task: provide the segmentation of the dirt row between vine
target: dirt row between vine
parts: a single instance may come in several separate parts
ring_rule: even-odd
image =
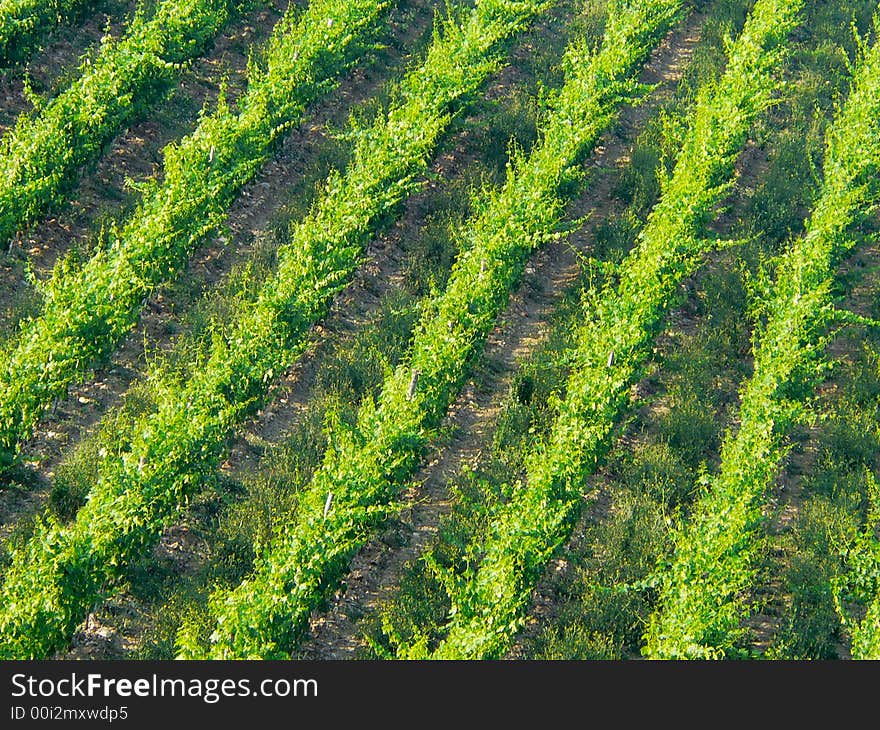
[[[585,164],[590,179],[587,190],[569,207],[569,219],[590,215],[586,225],[569,236],[566,242],[552,242],[536,254],[525,270],[524,277],[487,342],[480,364],[449,412],[444,430],[453,433],[449,442],[438,447],[404,494],[406,508],[387,534],[372,542],[357,555],[343,587],[335,594],[327,611],[312,616],[310,637],[300,646],[299,657],[310,659],[356,659],[366,648],[357,619],[377,609],[392,595],[408,562],[415,560],[436,537],[439,522],[451,507],[447,484],[466,464],[476,468],[491,445],[492,432],[518,366],[545,341],[550,316],[579,277],[579,258],[589,252],[596,227],[622,210],[611,196],[620,169],[628,163],[632,145],[652,113],[673,90],[697,38],[703,16],[696,13],[658,45],[640,78],[644,83],[660,84],[643,104],[624,109],[613,130],[603,135],[594,153]]]

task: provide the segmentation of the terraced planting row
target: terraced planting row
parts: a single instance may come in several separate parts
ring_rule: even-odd
[[[755,571],[755,526],[762,518],[761,501],[774,479],[785,452],[784,435],[802,413],[804,382],[814,384],[822,367],[825,333],[836,315],[832,294],[834,268],[856,244],[851,228],[877,204],[876,172],[880,163],[880,90],[877,86],[880,50],[876,45],[863,53],[855,69],[852,90],[829,131],[821,192],[802,237],[794,241],[776,265],[776,276],[763,298],[755,302],[755,318],[762,323],[756,337],[754,373],[742,389],[738,429],[723,445],[720,472],[703,487],[705,492],[676,539],[676,552],[662,577],[661,602],[648,631],[646,652],[657,658],[700,658],[733,651],[743,615],[749,610],[739,602]]]
[[[72,21],[86,6],[85,0],[4,0],[0,6],[0,64],[23,59],[36,42],[52,28],[59,24]]]
[[[5,489],[0,565],[0,659],[58,657],[120,597],[137,605],[140,579],[155,602],[160,555],[178,549],[160,650],[146,625],[137,651],[191,659],[287,659],[299,657],[304,637],[383,550],[396,555],[373,581],[398,583],[389,603],[347,606],[367,655],[408,659],[492,659],[533,654],[681,658],[877,657],[880,636],[877,542],[880,431],[848,426],[875,422],[880,372],[870,372],[879,310],[873,268],[880,155],[880,52],[876,3],[809,0],[601,0],[463,0],[436,10],[433,34],[409,52],[408,68],[353,114],[345,131],[311,128],[326,144],[318,156],[301,149],[304,181],[296,190],[273,191],[273,208],[243,271],[222,269],[214,292],[187,272],[202,246],[250,246],[223,231],[224,220],[286,137],[356,64],[380,59],[375,40],[407,0],[316,0],[288,8],[263,47],[254,46],[243,93],[202,109],[191,133],[165,147],[158,174],[137,186],[137,203],[37,282],[36,305],[0,345],[0,489]],[[242,7],[225,0],[160,0],[137,11],[119,39],[103,38],[69,78],[61,71],[56,95],[22,116],[0,144],[0,238],[7,241],[77,197],[76,182],[128,125],[142,118]],[[40,429],[56,429],[51,409],[110,358],[158,295],[189,285],[191,312],[175,318],[133,378],[134,388],[81,443],[68,443],[69,463],[29,461]],[[541,273],[536,260],[566,244],[583,292],[554,293],[553,323],[540,311],[520,364],[512,351],[486,385],[505,406],[478,429],[486,441],[452,481],[441,475],[455,408],[493,364],[481,360],[488,339],[501,337],[514,293]],[[486,113],[522,143],[488,153],[506,174],[483,171],[468,209],[440,236],[430,211],[404,212],[443,194],[434,175],[456,156],[446,142],[473,134],[473,115]],[[331,314],[353,306],[361,267],[398,274],[371,276],[382,311],[371,349],[373,385],[313,346]],[[85,7],[19,2],[0,6],[0,57],[25,56],[52,24],[75,20]],[[656,116],[637,107],[652,89],[638,81],[647,61],[689,17],[704,36],[685,68],[667,69],[664,84],[682,95]],[[626,104],[642,130],[618,170],[598,168]],[[533,74],[502,112],[485,90],[513,56]],[[411,231],[419,218],[434,227],[401,261],[388,265],[376,243],[390,231]],[[429,524],[400,522],[416,474],[432,480]],[[592,227],[570,212],[575,195],[627,197]],[[295,382],[304,359],[344,384],[321,395]],[[270,406],[290,431],[274,449],[254,433]],[[694,350],[700,362],[669,354],[677,329],[683,343],[716,333]],[[237,483],[228,470],[232,444],[256,473]],[[419,292],[391,297],[405,268],[419,269]],[[242,522],[219,544],[195,544],[237,514]],[[426,543],[399,532],[434,529],[439,532],[416,563],[402,564]],[[693,376],[693,402],[668,386]],[[532,30],[551,14],[566,33]],[[840,291],[860,292],[851,312],[839,306]],[[279,382],[298,391],[295,404],[279,396]],[[850,330],[866,334],[856,351]],[[712,379],[708,361],[725,364]]]
[[[569,355],[572,368],[550,437],[528,456],[525,482],[509,487],[510,501],[498,509],[479,545],[473,545],[476,568],[462,578],[450,579],[454,612],[445,641],[432,654],[438,658],[492,658],[502,654],[522,620],[522,612],[536,577],[565,536],[580,506],[584,476],[596,467],[641,365],[649,354],[652,337],[676,294],[677,286],[697,265],[710,243],[703,232],[712,210],[727,189],[733,162],[755,117],[771,102],[775,72],[782,58],[787,35],[797,23],[801,3],[758,1],[741,35],[732,46],[725,73],[717,85],[706,90],[699,101],[672,174],[634,249],[616,270],[617,283],[585,299],[585,325],[578,335],[578,349]],[[405,652],[409,656],[421,656],[426,648],[416,646]]]
[[[658,35],[667,29],[680,11],[679,3],[636,4],[632,12],[613,15],[606,41],[594,57],[579,43],[571,49],[567,67],[570,79],[557,96],[540,143],[528,158],[516,161],[502,190],[486,196],[482,217],[463,226],[462,257],[456,262],[445,292],[426,306],[426,315],[418,326],[407,365],[398,368],[384,385],[377,404],[364,407],[355,430],[331,435],[332,450],[298,505],[297,520],[259,560],[256,574],[229,595],[219,594],[213,598],[217,623],[208,657],[283,657],[321,594],[387,512],[404,478],[412,471],[431,433],[457,392],[467,368],[505,302],[528,257],[555,228],[561,204],[557,192],[569,168],[585,153],[610,121],[631,84],[631,76],[646,57]],[[185,627],[181,644],[196,656]]]

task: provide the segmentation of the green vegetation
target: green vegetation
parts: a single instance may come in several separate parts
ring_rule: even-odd
[[[39,39],[53,27],[73,19],[82,11],[87,4],[84,0],[1,0],[0,5],[0,64],[21,60]]]
[[[116,133],[142,114],[180,72],[184,63],[202,52],[234,11],[234,4],[228,0],[206,0],[198,1],[164,0],[148,18],[142,11],[136,14],[124,36],[118,40],[107,37],[95,54],[89,52],[82,61],[80,77],[43,108],[22,116],[0,144],[0,246],[24,226],[60,205],[84,166],[96,159]]]
[[[601,47],[594,52],[582,41],[573,43],[566,54],[566,83],[554,97],[538,141],[528,156],[516,159],[501,190],[488,194],[480,206],[480,215],[461,226],[461,252],[444,291],[425,305],[407,361],[388,375],[377,401],[365,401],[355,426],[333,428],[325,461],[299,499],[294,520],[258,558],[255,573],[234,590],[217,592],[210,601],[216,622],[207,651],[199,644],[198,627],[184,626],[179,640],[184,657],[243,658],[287,657],[311,610],[345,570],[349,558],[391,511],[402,480],[412,472],[434,428],[442,418],[532,252],[556,230],[562,207],[560,189],[570,178],[572,170],[616,114],[617,107],[634,89],[633,77],[659,37],[669,29],[682,10],[681,2],[613,3]]]
[[[758,0],[738,40],[730,46],[728,64],[721,80],[701,91],[673,171],[634,248],[615,271],[615,279],[598,292],[588,293],[584,303],[586,322],[577,334],[577,346],[567,357],[572,369],[550,433],[526,458],[526,478],[519,484],[501,487],[508,500],[493,513],[485,532],[474,546],[472,560],[463,575],[444,575],[440,580],[450,595],[452,608],[445,638],[430,655],[436,658],[488,658],[502,655],[519,626],[534,580],[569,532],[582,503],[581,490],[585,476],[596,468],[638,372],[649,354],[652,340],[684,277],[693,271],[713,243],[701,237],[715,207],[729,187],[732,165],[756,116],[771,103],[776,85],[774,75],[784,54],[787,35],[797,25],[801,3]],[[422,641],[398,651],[408,657],[429,655],[428,646]]]
[[[114,226],[91,258],[80,266],[70,259],[59,264],[50,279],[42,284],[43,304],[40,314],[23,322],[20,333],[0,353],[0,468],[12,464],[22,441],[30,435],[42,412],[55,398],[65,398],[69,386],[84,375],[93,364],[106,356],[135,324],[145,299],[180,270],[196,247],[220,227],[230,202],[270,156],[276,139],[301,119],[306,105],[328,89],[334,77],[354,59],[389,3],[384,0],[315,0],[302,15],[291,9],[278,23],[265,52],[265,67],[253,67],[248,87],[235,112],[221,99],[215,112],[203,116],[194,132],[165,150],[164,179],[146,184],[138,209],[120,229]]]
[[[0,2],[0,63],[34,55],[51,25],[93,13],[82,33],[60,28],[32,67],[7,68],[7,134],[0,144],[0,235],[11,247],[2,278],[0,364],[0,658],[285,659],[349,656],[366,659],[801,659],[880,658],[880,218],[880,17],[876,0],[457,0],[309,0],[281,10],[256,0],[160,0],[38,7]],[[80,178],[112,145],[111,177],[127,166],[159,170],[119,205],[117,186]],[[187,67],[233,17],[248,11],[205,60]],[[117,134],[163,99],[170,101],[140,133]],[[85,243],[72,245],[63,231],[97,221]],[[29,8],[15,41],[3,41],[15,12]],[[109,15],[108,33],[97,43],[94,26]],[[25,237],[30,258],[10,254]],[[70,203],[61,217],[27,228]],[[229,64],[228,87],[216,70]]]
[[[754,373],[742,389],[739,412],[740,428],[724,442],[720,472],[705,485],[705,492],[675,539],[675,553],[668,568],[662,571],[661,604],[648,629],[646,655],[660,658],[710,657],[734,651],[741,620],[748,610],[739,598],[754,576],[755,525],[762,519],[761,498],[773,481],[785,452],[784,435],[803,412],[803,396],[822,366],[823,335],[835,315],[831,291],[834,265],[852,249],[855,239],[847,231],[874,206],[878,192],[876,177],[880,160],[880,76],[880,47],[860,54],[851,93],[829,131],[821,192],[802,237],[794,241],[779,261],[774,284],[756,298],[754,318],[761,323],[756,334]]]
[[[204,475],[211,473],[232,427],[258,408],[274,376],[303,351],[309,327],[322,315],[358,264],[363,244],[379,222],[418,184],[417,178],[456,107],[475,91],[500,61],[500,44],[525,26],[547,3],[482,0],[468,15],[444,23],[422,64],[399,84],[392,107],[369,127],[358,130],[352,163],[344,174],[332,173],[309,215],[292,229],[290,241],[278,251],[276,272],[264,282],[257,297],[237,311],[227,329],[215,332],[212,349],[203,362],[195,363],[183,382],[157,376],[155,384],[156,409],[139,419],[122,434],[118,446],[101,462],[88,500],[71,526],[63,527],[50,518],[24,549],[15,555],[3,588],[6,609],[0,616],[0,633],[7,656],[41,656],[64,640],[106,583],[156,538],[158,532],[177,512]]]
[[[780,620],[766,653],[769,658],[796,659],[835,659],[849,655],[855,659],[877,659],[877,623],[878,567],[877,559],[878,457],[880,453],[880,361],[877,354],[878,328],[867,324],[851,324],[838,333],[827,350],[841,353],[821,384],[811,407],[823,416],[815,421],[816,436],[805,444],[815,447],[815,452],[803,453],[804,439],[794,428],[792,461],[798,461],[803,474],[804,498],[788,531],[760,537],[771,543],[774,561],[766,561],[758,575],[765,580],[781,580]],[[867,246],[857,247],[847,265],[855,272]],[[850,295],[841,303],[852,304]]]

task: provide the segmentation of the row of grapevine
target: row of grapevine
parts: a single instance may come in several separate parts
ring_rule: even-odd
[[[858,660],[880,660],[880,541],[877,536],[877,529],[880,524],[880,485],[872,471],[866,469],[866,479],[868,490],[868,508],[864,526],[845,553],[845,572],[833,580],[831,588],[837,612],[851,636],[851,657]],[[859,607],[866,607],[862,612]]]
[[[389,0],[314,0],[301,15],[292,5],[276,27],[267,47],[265,70],[254,69],[237,114],[221,100],[215,112],[203,117],[193,133],[165,149],[164,178],[147,185],[136,211],[121,228],[112,227],[108,239],[82,267],[63,261],[41,288],[43,303],[39,315],[23,322],[18,336],[0,354],[0,469],[12,463],[23,440],[31,434],[42,412],[54,399],[66,397],[68,387],[100,359],[106,356],[135,324],[147,296],[177,273],[197,246],[221,225],[230,202],[270,156],[274,140],[302,118],[305,106],[319,96],[354,57],[389,5]]]
[[[773,77],[784,54],[786,37],[798,21],[801,0],[758,0],[737,40],[731,44],[724,77],[701,91],[672,173],[633,250],[615,270],[615,281],[584,298],[584,325],[577,333],[578,345],[565,355],[572,368],[550,434],[527,455],[525,478],[502,489],[511,498],[496,509],[485,532],[470,548],[470,567],[463,572],[442,579],[453,605],[445,639],[433,652],[422,643],[398,648],[399,654],[411,658],[489,658],[502,656],[522,623],[533,585],[551,556],[567,537],[583,502],[584,477],[596,468],[643,364],[650,355],[651,344],[684,278],[694,271],[712,243],[701,236],[717,205],[729,188],[735,160],[757,115],[771,102],[777,85]]]
[[[755,573],[755,531],[762,518],[762,497],[772,484],[786,451],[784,437],[803,407],[798,395],[818,374],[824,346],[823,333],[834,313],[832,290],[834,268],[852,249],[856,240],[846,232],[877,204],[880,189],[876,179],[880,170],[880,43],[862,53],[855,68],[851,92],[828,131],[823,180],[819,196],[802,237],[792,242],[779,261],[774,286],[755,303],[756,318],[763,322],[755,333],[754,371],[741,390],[738,430],[725,439],[719,473],[708,480],[688,522],[677,531],[671,564],[663,568],[659,607],[649,623],[645,653],[654,658],[703,658],[734,654],[742,620],[748,609],[742,599]]]
[[[290,241],[279,249],[277,271],[263,284],[258,298],[235,313],[226,331],[215,338],[212,352],[183,385],[157,386],[157,408],[140,419],[130,433],[120,434],[121,445],[100,464],[98,480],[72,526],[64,528],[50,521],[40,525],[27,546],[15,554],[3,587],[0,617],[0,656],[43,656],[64,641],[87,610],[126,565],[155,540],[205,474],[213,472],[224,443],[236,424],[258,407],[273,379],[305,349],[309,327],[322,315],[358,265],[363,247],[371,232],[418,185],[432,151],[454,114],[500,63],[503,44],[548,6],[547,0],[479,0],[470,13],[449,19],[436,34],[423,64],[405,77],[393,93],[394,104],[370,126],[356,130],[354,156],[345,174],[332,173],[308,216],[292,229]]]
[[[85,0],[0,0],[0,64],[22,59],[37,40],[54,26],[73,19],[83,8],[86,4]]]
[[[44,107],[31,114],[22,115],[0,144],[0,245],[22,228],[61,204],[82,167],[97,158],[112,137],[146,109],[181,70],[181,64],[202,52],[235,9],[231,0],[163,0],[149,18],[139,11],[122,39],[105,39],[96,55],[88,53],[81,64],[81,76]]]
[[[296,515],[258,559],[255,572],[233,590],[216,592],[209,603],[216,625],[207,646],[200,644],[197,625],[185,624],[178,635],[178,647],[185,658],[284,658],[305,626],[310,612],[344,572],[352,555],[391,511],[405,478],[412,473],[434,429],[442,419],[529,258],[559,224],[563,205],[559,188],[617,113],[616,109],[635,88],[633,77],[656,43],[679,15],[683,4],[677,0],[636,0],[610,3],[608,26],[601,49],[592,53],[583,42],[573,42],[566,55],[566,83],[554,98],[538,142],[528,157],[517,157],[502,188],[484,197],[479,214],[459,227],[461,257],[455,263],[446,290],[425,304],[406,363],[387,376],[377,403],[366,402],[353,429],[342,427],[331,430],[324,463],[299,498]]]

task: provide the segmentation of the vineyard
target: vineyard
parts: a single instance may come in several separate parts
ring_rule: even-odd
[[[297,0],[0,0],[0,659],[873,659],[880,651],[880,5],[864,0]]]

